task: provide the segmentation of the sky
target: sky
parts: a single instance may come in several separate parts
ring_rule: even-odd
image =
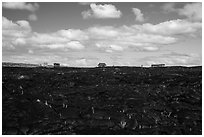
[[[152,64],[161,63],[170,66],[177,65],[187,66],[202,65],[202,3],[192,3],[180,2],[168,3],[154,2],[150,3],[134,2],[95,2],[97,3],[89,2],[38,2],[29,3],[23,2],[2,2],[2,62],[30,63],[39,64],[46,62],[50,64],[57,62],[63,65],[77,67],[95,67],[100,62],[104,62],[109,66],[149,66]]]

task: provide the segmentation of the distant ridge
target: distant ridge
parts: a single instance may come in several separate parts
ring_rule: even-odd
[[[2,62],[2,67],[39,67],[39,64],[32,64],[24,63],[20,63],[6,62]]]
[[[2,62],[2,67],[43,67],[39,64],[35,64],[25,63],[20,63],[6,62]],[[153,68],[150,66],[146,66],[142,67],[138,66],[107,66],[104,68]],[[202,65],[197,65],[199,66],[166,66],[162,68],[202,68]],[[62,68],[66,67],[73,68],[99,68],[97,67],[79,67],[63,66],[59,67]]]

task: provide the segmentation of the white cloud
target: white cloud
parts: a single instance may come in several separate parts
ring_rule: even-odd
[[[12,30],[25,31],[30,32],[31,31],[31,27],[28,21],[22,20],[18,20],[20,21],[13,22],[9,20],[5,17],[2,17],[2,29],[5,30]]]
[[[154,46],[150,47],[143,47],[142,50],[147,51],[158,51],[160,49],[158,47]]]
[[[73,49],[80,50],[85,48],[84,45],[83,45],[78,41],[70,41],[72,42],[68,42],[67,45],[68,48]]]
[[[33,54],[34,53],[33,50],[29,49],[28,52],[29,54]]]
[[[70,49],[79,50],[84,49],[84,45],[83,45],[78,41],[72,41],[71,39],[64,37],[59,36],[61,35],[57,35],[58,33],[47,34],[35,33],[34,32],[33,38],[32,36],[29,40],[31,45],[42,48],[44,47],[52,49]]]
[[[34,46],[39,46],[41,48],[58,49],[69,49],[80,50],[84,49],[84,44],[83,46],[80,42],[76,41],[70,41],[72,42],[63,43],[59,43],[51,44],[53,43],[48,44],[44,44],[36,45]]]
[[[14,22],[13,22],[4,17],[2,17],[2,42],[4,46],[2,47],[6,48],[5,47],[9,49],[15,49],[15,45],[25,45],[26,43],[26,39],[31,33],[31,27],[29,23],[30,22],[24,21],[26,20],[22,20]]]
[[[119,51],[123,51],[123,48],[119,46],[115,45],[110,45],[110,47],[112,50]]]
[[[202,24],[198,22],[190,22],[186,20],[182,20],[178,19],[179,20],[173,20],[160,23],[155,25],[148,23],[141,25],[124,26],[120,27],[104,26],[98,26],[92,27],[87,29],[90,40],[94,40],[96,43],[96,47],[102,49],[107,52],[112,52],[115,50],[111,49],[110,45],[116,45],[122,47],[123,49],[124,50],[130,47],[132,47],[138,49],[138,51],[157,51],[159,50],[161,46],[167,45],[175,43],[179,40],[178,35],[182,36],[191,35],[197,33],[201,30],[202,26]]]
[[[14,46],[10,41],[2,40],[2,47],[3,49],[12,50],[16,48]]]
[[[155,25],[148,23],[141,25],[136,25],[132,26],[137,30],[140,30],[142,32],[158,34],[163,35],[171,35],[186,34],[190,34],[196,32],[202,28],[202,23],[198,22],[190,22],[185,20],[177,19],[178,20],[173,20],[160,23]]]
[[[39,48],[59,49],[68,49],[81,50],[85,48],[83,44],[81,42],[88,39],[88,37],[85,33],[80,30],[60,30],[56,32],[50,33],[42,33],[32,32],[31,26],[30,26],[29,22],[22,20],[14,22],[11,21],[4,17],[2,19],[2,28],[3,44],[5,48],[6,46],[11,49],[15,48],[15,46],[24,45],[28,45],[33,46]]]
[[[127,48],[129,46],[135,47],[148,46],[154,45],[154,49],[155,48],[155,44],[159,45],[163,45],[170,44],[177,42],[177,38],[169,36],[165,36],[158,34],[153,34],[149,32],[145,32],[144,30],[140,31],[137,31],[134,27],[130,26],[131,27],[125,26],[126,27],[121,27],[115,28],[117,27],[105,26],[101,27],[97,26],[99,27],[92,27],[88,29],[89,35],[91,40],[96,40],[96,47],[101,48],[111,48],[110,45],[116,45],[120,47]],[[143,28],[141,24],[137,26],[141,29]],[[119,49],[122,50],[121,48]]]
[[[91,10],[86,10],[88,11],[84,11],[81,13],[84,19],[86,19],[92,16]]]
[[[134,48],[138,51],[157,51],[164,46],[175,43],[179,40],[179,36],[193,35],[200,32],[202,28],[202,24],[199,22],[192,22],[185,20],[173,20],[160,23],[155,25],[148,23],[140,25],[124,26],[119,27],[107,26],[96,26],[85,29],[84,30],[76,29],[59,30],[55,32],[49,33],[41,33],[33,32],[29,22],[23,20],[19,21],[13,22],[4,17],[2,19],[2,37],[4,47],[14,47],[20,45],[25,45],[32,46],[39,49],[46,48],[53,50],[58,49],[66,51],[70,49],[75,50],[82,50],[86,47],[91,46],[95,44],[96,48],[102,49],[102,51],[111,52],[118,52]]]
[[[71,49],[79,50],[84,49],[84,45],[79,41],[87,40],[89,38],[85,35],[83,35],[84,33],[82,31],[78,30],[59,30],[59,31],[52,33],[38,33],[34,32],[32,36],[32,37],[29,38],[30,44],[34,46],[41,47],[46,47],[52,49],[56,49],[60,48]]]
[[[134,34],[127,37],[120,37],[116,40],[121,41],[131,42],[140,43],[145,43],[160,44],[171,44],[176,42],[177,40],[176,38],[172,37],[159,35],[144,33],[136,33],[138,34]]]
[[[80,5],[89,5],[93,2],[79,2]],[[94,1],[94,3],[95,3],[95,2]]]
[[[23,10],[27,10],[33,12],[37,10],[38,10],[39,6],[37,3],[32,3],[34,4],[23,2],[3,2],[2,4],[3,8],[12,9]]]
[[[106,42],[98,42],[100,43],[96,43],[95,46],[99,48],[103,49],[107,52],[112,53],[114,51],[122,51],[125,49],[123,47],[116,45],[111,44],[111,41],[110,43]]]
[[[101,39],[112,38],[118,36],[119,34],[118,30],[111,26],[97,26],[99,27],[94,27],[88,28],[89,35],[94,39]]]
[[[98,5],[94,3],[92,3],[91,5],[90,3],[90,8],[92,8],[86,11],[83,11],[82,14],[83,18],[86,18],[84,19],[92,17],[95,18],[120,18],[122,14],[120,10],[117,10],[117,9],[114,5],[110,4]]]
[[[73,40],[82,40],[80,41],[84,40],[88,40],[89,38],[89,37],[85,32],[78,29],[70,29],[66,30],[61,30],[57,31],[57,35],[59,35],[59,36],[67,38]]]
[[[132,10],[136,17],[135,20],[141,22],[145,21],[144,20],[144,16],[140,9],[136,8],[132,8]]]
[[[29,38],[29,41],[31,41],[31,43],[38,44],[49,44],[60,43],[64,43],[69,41],[69,40],[63,37],[61,37],[57,35],[54,33],[46,34],[48,33],[38,33],[34,32],[32,36],[32,37]]]
[[[30,14],[28,17],[29,20],[32,21],[37,21],[38,19],[36,15],[37,14]]]
[[[201,2],[199,3],[186,4],[183,9],[178,9],[178,11],[179,15],[183,15],[187,17],[189,20],[194,21],[202,21],[202,4]]]
[[[202,21],[202,5],[201,1],[200,3],[198,3],[194,2],[196,3],[191,3],[185,4],[183,8],[175,8],[175,5],[177,4],[173,3],[167,3],[162,6],[162,9],[167,12],[175,12],[182,16],[185,16],[188,20],[193,21]]]
[[[113,50],[107,49],[108,50],[104,50],[109,53],[113,53]]]
[[[31,27],[28,21],[22,20],[16,22],[21,28],[22,29],[31,30]]]
[[[140,25],[124,26],[119,27],[105,26],[97,26],[89,28],[88,29],[90,40],[94,40],[96,44],[96,47],[102,49],[107,52],[112,52],[115,50],[111,49],[110,45],[115,45],[119,46],[123,48],[123,50],[127,49],[130,47],[137,49],[139,50],[137,51],[158,51],[161,47],[166,45],[173,44],[179,41],[179,36],[186,37],[199,33],[202,28],[202,24],[198,22],[191,22],[186,20],[182,20],[178,19],[179,20],[172,20],[153,25],[153,24],[148,23]]]
[[[37,21],[37,18],[38,20],[36,13],[35,15],[35,10],[36,12],[39,8],[39,7],[38,3],[34,3],[22,2],[3,2],[2,5],[3,8],[15,10],[26,10],[32,12],[27,18],[31,21]]]
[[[25,38],[18,38],[13,41],[11,42],[15,45],[25,45],[26,43],[26,42]]]

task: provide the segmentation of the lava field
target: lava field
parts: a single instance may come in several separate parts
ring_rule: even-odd
[[[11,67],[2,67],[2,135],[21,135],[25,134],[32,135],[202,135],[202,67],[174,67],[152,68],[128,67],[85,68],[47,68],[39,67],[33,68]]]

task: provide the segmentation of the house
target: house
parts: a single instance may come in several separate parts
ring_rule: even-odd
[[[151,67],[165,67],[165,64],[152,64]]]
[[[60,63],[54,63],[54,68],[60,67]]]
[[[99,62],[98,67],[106,67],[106,64],[104,63],[100,63]]]

